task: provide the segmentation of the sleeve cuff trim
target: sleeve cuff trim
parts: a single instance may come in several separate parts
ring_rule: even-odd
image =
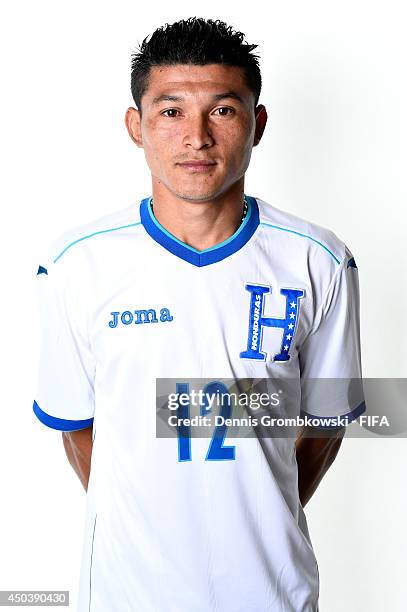
[[[63,419],[56,417],[50,415],[44,412],[39,406],[35,400],[33,406],[33,410],[38,419],[44,424],[49,427],[57,430],[64,431],[73,431],[83,429],[88,427],[93,424],[93,417],[88,419],[78,420],[73,420]]]
[[[362,401],[355,409],[349,412],[342,415],[320,416],[315,415],[302,411],[302,414],[309,418],[313,420],[312,426],[326,428],[335,428],[342,427],[347,425],[357,418],[366,411],[366,406],[365,401]]]

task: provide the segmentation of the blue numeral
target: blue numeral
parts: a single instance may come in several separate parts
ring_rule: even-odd
[[[191,439],[190,426],[182,425],[177,426],[178,442],[178,461],[191,461]],[[189,402],[187,405],[178,405],[177,410],[177,417],[180,419],[190,418]],[[185,393],[189,395],[189,383],[176,383],[176,393],[181,394]]]
[[[225,446],[223,445],[226,434],[227,425],[221,424],[216,426],[211,440],[205,460],[214,461],[235,460],[235,446]],[[178,444],[178,461],[191,461],[191,430],[189,425],[182,424],[177,426]],[[225,394],[222,398],[220,415],[226,419],[230,418],[232,410],[230,400],[228,396],[228,388],[222,383],[217,380],[206,385],[204,389],[204,397],[207,398],[206,394],[210,395],[218,393]],[[178,405],[177,410],[177,415],[178,419],[183,419],[190,418],[190,407],[188,402],[186,405]],[[176,394],[189,394],[189,383],[176,383]],[[209,414],[210,410],[207,410],[206,400],[199,410],[202,416]]]
[[[206,456],[206,460],[235,460],[235,446],[223,446],[223,442],[226,435],[227,426],[224,424],[220,424],[215,427],[214,433],[210,443],[208,451]],[[226,394],[226,399],[224,395],[222,398],[220,415],[226,419],[230,418],[231,414],[231,407],[230,398],[228,395],[228,389],[222,382],[215,381],[207,384],[204,390],[204,394],[212,395],[217,393]],[[203,407],[201,407],[201,415],[203,409],[207,415],[209,411],[208,411]]]

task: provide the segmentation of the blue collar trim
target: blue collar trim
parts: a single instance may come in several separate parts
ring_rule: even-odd
[[[184,243],[168,232],[157,220],[154,216],[151,209],[151,204],[152,196],[147,197],[142,200],[140,206],[140,214],[141,222],[147,232],[156,242],[175,255],[196,266],[200,267],[208,265],[222,260],[241,249],[250,239],[256,230],[259,224],[259,211],[257,202],[255,198],[245,195],[248,205],[248,212],[243,222],[232,236],[217,245],[204,250],[200,251]]]

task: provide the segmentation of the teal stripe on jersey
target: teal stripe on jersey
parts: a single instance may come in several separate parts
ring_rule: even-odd
[[[270,227],[298,235],[309,239],[313,241],[318,244],[328,252],[338,264],[340,264],[340,260],[338,260],[336,256],[323,244],[319,241],[311,236],[292,230],[278,226],[270,224],[264,222],[260,222],[260,225]]]
[[[126,225],[99,231],[90,234],[82,237],[76,240],[71,243],[66,247],[63,250],[53,261],[56,262],[70,247],[79,242],[86,239],[96,235],[114,231],[127,228],[136,226],[141,225],[141,222],[137,222],[139,223],[134,223]]]

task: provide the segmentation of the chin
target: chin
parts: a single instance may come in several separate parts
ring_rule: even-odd
[[[212,200],[216,198],[218,194],[217,192],[208,192],[204,193],[180,193],[179,196],[180,197],[186,200],[200,202],[204,202],[210,200]]]
[[[219,190],[211,189],[191,189],[189,190],[185,189],[185,186],[181,186],[169,189],[178,197],[186,200],[197,201],[205,201],[213,199],[219,195]]]

